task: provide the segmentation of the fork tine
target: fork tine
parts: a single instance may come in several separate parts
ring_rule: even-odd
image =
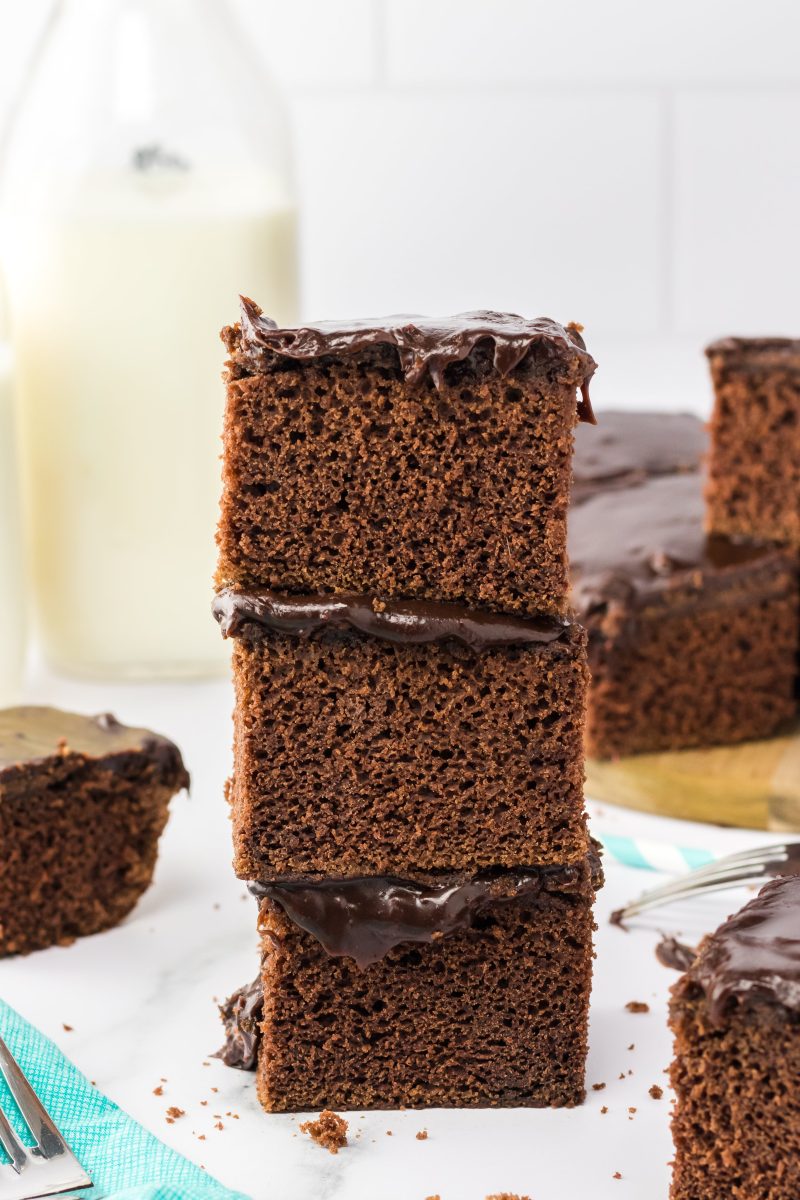
[[[43,1158],[48,1159],[65,1153],[67,1147],[55,1125],[33,1090],[3,1039],[0,1036],[0,1069],[19,1108],[34,1137]]]
[[[619,923],[648,909],[707,892],[723,890],[748,883],[752,880],[763,878],[763,867],[757,862],[744,867],[732,866],[725,870],[718,870],[699,879],[695,872],[679,880],[647,892],[613,914],[614,922]]]
[[[19,1140],[1,1107],[0,1108],[0,1142],[11,1160],[11,1165],[18,1175],[29,1162],[29,1153],[27,1149]]]

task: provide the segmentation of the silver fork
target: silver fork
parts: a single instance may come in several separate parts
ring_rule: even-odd
[[[31,1200],[35,1198],[53,1196],[92,1186],[92,1182],[71,1151],[33,1090],[4,1041],[0,1037],[0,1068],[10,1091],[35,1141],[34,1147],[28,1147],[20,1141],[4,1111],[0,1108],[0,1143],[11,1160],[9,1164],[0,1165],[0,1200]]]
[[[722,890],[753,881],[764,880],[781,875],[800,875],[800,842],[782,842],[732,854],[703,867],[695,869],[676,881],[644,892],[638,899],[611,914],[611,923],[619,925],[646,910],[705,893]]]

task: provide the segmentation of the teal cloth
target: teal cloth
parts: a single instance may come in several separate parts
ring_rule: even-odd
[[[244,1194],[231,1191],[150,1134],[89,1082],[55,1045],[6,1004],[0,1000],[0,1032],[48,1113],[95,1185],[77,1194],[92,1200],[192,1200],[249,1200]],[[0,1100],[22,1140],[30,1144],[31,1139],[0,1074]]]

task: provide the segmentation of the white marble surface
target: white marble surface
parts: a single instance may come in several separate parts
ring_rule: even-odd
[[[443,1111],[352,1114],[350,1146],[334,1158],[297,1133],[298,1116],[265,1115],[256,1103],[251,1075],[230,1070],[208,1056],[221,1042],[215,1001],[256,973],[254,905],[231,873],[228,822],[222,790],[229,764],[231,692],[227,683],[106,686],[53,679],[39,673],[29,685],[28,699],[91,712],[112,709],[125,722],[148,725],[173,737],[182,748],[193,779],[192,795],[175,800],[154,885],[128,920],[116,930],[75,944],[0,963],[0,994],[55,1041],[98,1086],[153,1132],[228,1184],[259,1200],[421,1200],[438,1193],[442,1200],[478,1200],[504,1189],[540,1200],[666,1200],[668,1191],[669,1097],[663,1072],[671,1055],[664,1010],[672,974],[655,961],[656,929],[682,930],[691,940],[740,903],[739,895],[710,898],[690,911],[670,911],[626,934],[608,925],[607,912],[658,877],[607,863],[607,886],[601,896],[588,1082],[607,1084],[601,1092],[590,1089],[585,1107],[569,1111]],[[746,834],[689,828],[607,809],[597,814],[595,825],[700,843],[737,847]],[[629,1000],[646,1000],[651,1012],[634,1016],[624,1009]],[[187,1115],[168,1125],[164,1112],[175,1104]],[[647,1094],[653,1083],[666,1088],[660,1102]],[[424,1128],[430,1136],[422,1142],[414,1135]]]

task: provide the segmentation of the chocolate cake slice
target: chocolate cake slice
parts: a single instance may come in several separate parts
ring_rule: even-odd
[[[670,1010],[676,1048],[670,1076],[677,1098],[672,1124],[675,1152],[671,1200],[796,1200],[800,1193],[800,877],[792,876],[769,882],[754,899],[702,944],[696,961],[674,987]]]
[[[707,350],[715,393],[715,405],[711,423],[711,449],[707,492],[708,528],[716,533],[780,542],[800,548],[800,340],[785,338],[727,338],[710,345]]]
[[[109,714],[89,718],[47,707],[19,707],[0,711],[0,956],[25,953],[103,930],[115,925],[130,911],[150,883],[156,861],[159,838],[167,819],[169,799],[175,792],[188,786],[189,778],[177,748],[170,740],[146,730],[125,727]]]
[[[267,1111],[451,1106],[460,1107],[557,1106],[581,1103],[583,1096],[592,954],[592,902],[602,878],[595,852],[570,866],[403,877],[297,880],[253,886],[260,899],[263,1008],[258,1028],[258,1095]],[[221,1056],[236,1065],[252,1065],[253,988],[224,1008],[229,1040]],[[235,1016],[243,1013],[248,1027],[241,1032]]]
[[[572,503],[576,504],[596,494],[620,487],[628,487],[662,475],[696,472],[700,470],[707,452],[707,434],[704,424],[694,416],[684,413],[603,410],[599,417],[597,427],[582,423],[576,428],[573,467]]]
[[[592,681],[587,722],[587,754],[601,758],[747,740],[772,735],[795,715],[794,684],[799,627],[797,554],[791,550],[703,534],[702,477],[697,473],[650,477],[638,486],[614,487],[597,493],[574,508],[570,518],[570,561],[576,616],[588,630]]]
[[[343,875],[429,870],[472,870],[498,865],[565,863],[584,858],[586,847],[582,731],[588,679],[584,630],[562,618],[505,616],[432,602],[397,602],[355,595],[294,597],[223,592],[214,607],[225,634],[235,637],[234,773],[230,786],[237,875],[246,879],[324,872]]]
[[[265,588],[293,594],[358,592],[394,599],[460,603],[507,613],[561,613],[567,607],[566,523],[574,426],[579,418],[591,420],[587,386],[595,367],[577,326],[492,312],[468,313],[445,319],[401,317],[280,329],[249,300],[242,300],[241,322],[222,332],[229,349],[218,587]]]

